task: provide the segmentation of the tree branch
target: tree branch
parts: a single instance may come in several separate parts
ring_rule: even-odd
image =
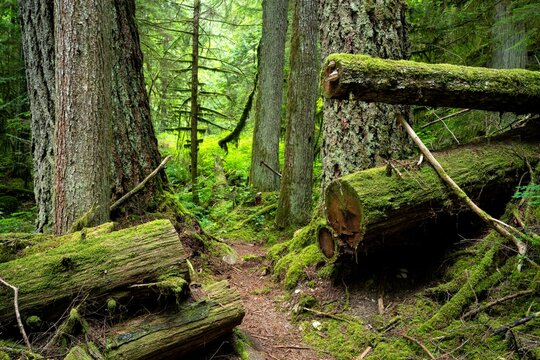
[[[21,318],[18,305],[18,288],[8,283],[1,278],[0,279],[0,283],[12,289],[14,293],[14,305],[16,318],[20,331],[25,343],[28,348],[30,352],[32,352],[32,348],[29,340],[25,331]]]

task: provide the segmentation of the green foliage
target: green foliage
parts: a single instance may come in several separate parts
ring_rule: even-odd
[[[35,209],[31,209],[33,210],[16,212],[4,218],[0,217],[0,233],[17,232],[22,232],[29,233],[34,231]]]
[[[518,186],[516,191],[513,196],[514,199],[525,199],[529,205],[537,206],[540,205],[540,184],[531,183],[528,185],[522,186]]]

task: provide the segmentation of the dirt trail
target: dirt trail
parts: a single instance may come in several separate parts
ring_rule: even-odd
[[[237,263],[226,270],[221,276],[228,279],[231,285],[241,294],[246,311],[244,319],[239,328],[250,337],[255,346],[253,351],[250,355],[250,359],[278,360],[325,360],[333,358],[319,355],[303,342],[298,327],[290,322],[288,311],[283,308],[285,295],[278,284],[273,281],[267,269],[268,263],[264,258],[266,254],[265,249],[260,245],[240,243],[232,243],[231,245],[236,251],[240,258]]]

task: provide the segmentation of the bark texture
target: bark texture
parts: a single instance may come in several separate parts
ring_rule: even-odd
[[[283,89],[284,56],[287,27],[287,18],[288,0],[263,0],[263,26],[260,52],[258,93],[256,100],[256,115],[253,139],[252,156],[250,175],[250,182],[258,191],[274,191],[279,189],[279,177],[265,166],[262,165],[262,161],[274,170],[279,172],[279,144]]]
[[[0,264],[0,272],[5,280],[19,287],[19,307],[23,320],[33,315],[39,316],[45,322],[56,322],[75,298],[85,294],[87,302],[101,308],[108,298],[115,298],[121,306],[135,300],[143,302],[149,296],[156,300],[158,296],[154,291],[146,291],[152,284],[159,290],[158,284],[161,280],[164,288],[166,279],[182,278],[189,281],[187,265],[185,263],[186,254],[174,228],[169,220],[159,220],[111,233],[112,226],[103,225],[97,228],[74,233],[58,238],[43,239],[42,237],[32,242],[37,244],[25,250],[26,256]],[[0,332],[10,332],[10,326],[14,324],[12,293],[4,288],[0,288]],[[176,284],[187,282],[180,280]]]
[[[52,187],[54,156],[52,146],[54,131],[55,106],[54,101],[55,83],[54,60],[54,34],[53,1],[23,0],[18,2],[21,21],[22,38],[26,72],[28,94],[30,102],[32,137],[32,146],[34,166],[34,190],[36,202],[38,206],[36,225],[37,231],[42,232],[52,224]]]
[[[112,3],[105,1],[56,0],[55,5],[55,38],[56,60],[55,64],[56,84],[56,107],[54,194],[54,231],[57,235],[67,233],[78,220],[86,216],[85,225],[96,225],[106,222],[109,217],[109,206],[111,194],[110,180],[111,128],[111,67],[112,59],[111,36],[111,19],[106,16],[112,12]]]
[[[540,73],[521,69],[503,70],[442,64],[428,64],[402,60],[398,61],[373,58],[364,55],[332,54],[326,59],[324,82],[324,95],[329,98],[346,99],[359,99],[366,101],[396,104],[409,104],[479,109],[497,111],[511,111],[519,113],[540,112]]]
[[[379,104],[369,104],[354,100],[325,100],[324,112],[323,141],[321,148],[323,171],[322,178],[323,188],[333,179],[356,171],[374,166],[380,159],[390,157],[399,158],[411,151],[412,145],[406,134],[396,123],[396,113],[409,114],[408,108]],[[365,1],[355,0],[349,1],[321,1],[321,46],[322,56],[326,57],[331,53],[344,53],[365,54],[382,58],[399,59],[408,58],[409,43],[405,19],[405,2],[400,0]]]
[[[419,235],[423,226],[433,222],[442,214],[454,213],[459,214],[467,212],[468,208],[462,208],[460,201],[455,201],[453,194],[448,190],[431,167],[423,166],[420,170],[404,172],[402,177],[394,175],[388,177],[385,168],[376,168],[357,172],[333,181],[326,189],[325,199],[327,221],[334,231],[335,237],[323,232],[319,232],[319,241],[322,251],[333,255],[333,242],[338,242],[341,253],[354,252],[368,253],[384,247],[390,247],[406,238],[409,230]],[[510,195],[528,168],[526,163],[537,164],[539,159],[537,142],[511,141],[507,140],[478,146],[469,146],[442,153],[435,154],[450,176],[467,194],[481,205],[489,202],[505,193]]]
[[[495,14],[495,22],[492,29],[494,47],[493,52],[492,67],[501,69],[526,68],[527,62],[527,48],[524,40],[525,34],[525,30],[524,25],[512,19],[512,0],[494,0]]]
[[[318,4],[316,0],[296,1],[293,23],[290,60],[290,73],[288,85],[286,138],[285,147],[285,160],[281,182],[279,203],[276,215],[276,223],[280,226],[307,224],[311,215],[312,201],[311,197],[313,170],[315,110],[317,95],[317,72],[318,56],[317,52],[318,28]]]
[[[113,116],[113,152],[111,170],[113,201],[118,199],[137,185],[160,164],[161,160],[156,137],[150,115],[150,107],[143,74],[143,56],[141,51],[138,32],[135,21],[135,0],[114,0],[113,44],[114,58],[112,71],[113,77],[112,94]],[[164,171],[128,203],[127,210],[138,212],[151,207],[166,180]]]
[[[204,346],[219,337],[231,332],[233,328],[241,323],[245,312],[239,294],[234,290],[229,288],[226,280],[202,288],[206,298],[194,303],[181,305],[176,313],[144,316],[123,324],[112,329],[108,335],[109,351],[108,356],[112,359],[140,360],[147,359],[175,359],[180,358],[192,351]]]

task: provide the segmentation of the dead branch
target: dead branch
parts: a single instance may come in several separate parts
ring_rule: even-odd
[[[269,169],[270,171],[276,175],[281,178],[282,176],[282,174],[280,173],[265,162],[261,160],[260,165],[265,167]]]
[[[509,330],[515,327],[526,323],[536,318],[540,317],[540,311],[531,314],[515,321],[512,324],[506,325],[495,330],[494,330],[492,335],[496,335],[501,333],[505,333]]]
[[[397,117],[399,122],[405,129],[408,134],[420,150],[423,155],[427,159],[439,176],[454,193],[457,197],[467,204],[471,210],[475,213],[489,226],[500,234],[500,235],[514,243],[517,249],[518,253],[522,258],[526,258],[527,247],[525,243],[520,240],[520,238],[527,238],[527,236],[516,229],[492,217],[473,202],[470,198],[448,175],[444,169],[431,153],[404,118],[400,113]],[[520,270],[522,265],[522,260],[519,261],[518,270]],[[512,235],[513,232],[516,236]]]
[[[419,346],[429,357],[431,359],[436,359],[433,354],[429,351],[429,349],[419,341],[407,335],[403,334],[401,336],[405,338]]]
[[[440,122],[458,115],[471,111],[471,109],[464,109],[459,111],[440,118],[438,118],[421,126],[421,129],[423,129],[438,122]]]
[[[310,308],[304,307],[303,308],[304,310],[320,316],[331,318],[340,321],[344,321],[348,323],[352,323],[354,322],[350,320],[333,314],[328,313],[315,310]]]
[[[148,175],[144,180],[137,185],[130,191],[115,202],[110,206],[110,212],[112,212],[118,208],[138,192],[143,189],[146,184],[153,178],[164,168],[166,164],[172,157],[171,155],[168,155],[153,172]]]
[[[374,347],[369,346],[360,354],[361,355],[354,360],[362,360],[364,359],[372,352],[373,348]]]
[[[8,283],[1,278],[0,279],[0,283],[12,289],[14,293],[14,306],[17,323],[24,341],[30,352],[32,352],[32,348],[29,340],[25,331],[21,318],[19,310],[18,301],[18,288]]]
[[[489,308],[501,303],[523,296],[529,295],[534,293],[534,290],[524,290],[504,297],[490,302],[476,309],[474,309],[468,312],[463,315],[463,318],[467,318],[472,317],[480,312],[484,311]]]

